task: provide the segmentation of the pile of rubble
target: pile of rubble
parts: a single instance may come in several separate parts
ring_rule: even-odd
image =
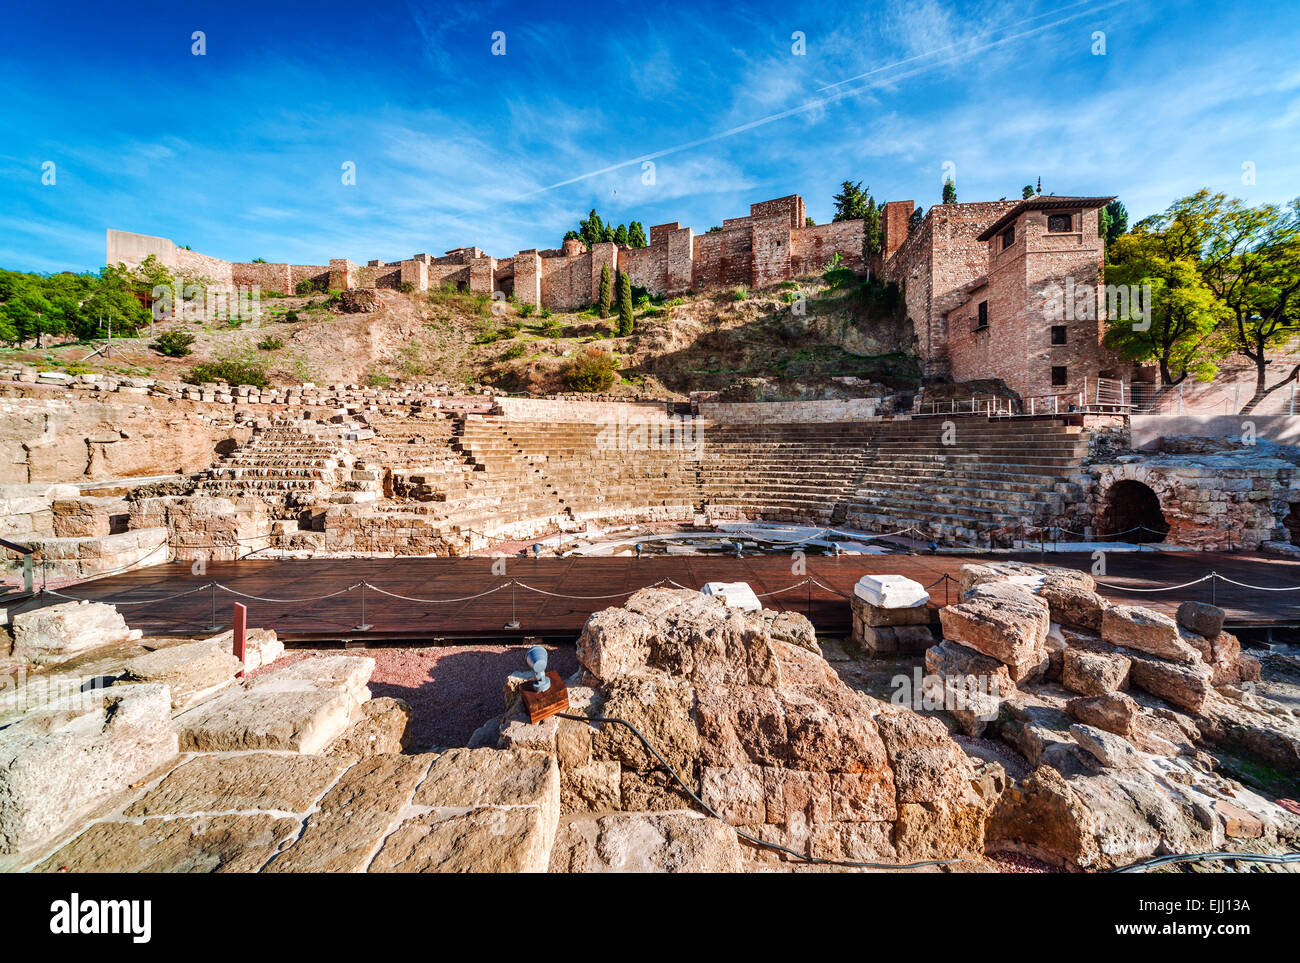
[[[1068,866],[1098,870],[1169,852],[1201,852],[1224,848],[1281,851],[1300,845],[1300,821],[1296,813],[1232,779],[1216,755],[1242,755],[1276,776],[1275,785],[1293,784],[1300,767],[1300,718],[1290,707],[1251,695],[1250,687],[1260,679],[1260,665],[1223,626],[1224,612],[1211,604],[1184,602],[1174,618],[1146,607],[1110,604],[1096,592],[1092,577],[1073,570],[1007,563],[963,566],[961,599],[939,611],[945,640],[925,651],[926,684],[941,691],[941,705],[976,753],[1007,762],[1008,755],[984,749],[994,737],[1017,751],[1010,758],[1017,772],[996,807],[987,830],[989,848],[1013,849]]]

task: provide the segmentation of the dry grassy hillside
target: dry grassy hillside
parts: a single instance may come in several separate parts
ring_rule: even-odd
[[[71,372],[96,371],[181,380],[200,362],[235,360],[261,367],[273,383],[315,382],[381,385],[403,381],[444,381],[455,384],[485,384],[510,392],[545,393],[566,390],[562,371],[575,355],[594,348],[612,353],[620,373],[612,394],[658,396],[734,386],[733,393],[775,397],[816,397],[845,390],[829,380],[840,375],[870,378],[904,388],[916,384],[917,365],[910,355],[912,336],[883,288],[842,279],[836,287],[816,276],[758,292],[739,289],[667,299],[640,297],[632,336],[616,337],[617,317],[601,319],[595,310],[553,313],[447,290],[419,293],[380,290],[374,312],[345,313],[331,296],[263,298],[261,319],[242,323],[175,321],[156,324],[153,336],[114,340],[111,356],[86,357],[100,344],[72,343],[41,349],[3,352],[5,357]],[[151,347],[154,337],[177,329],[196,336],[189,355],[174,359]]]

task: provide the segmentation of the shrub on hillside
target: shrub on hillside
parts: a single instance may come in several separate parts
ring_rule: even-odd
[[[610,353],[595,347],[590,347],[585,349],[569,361],[560,372],[564,384],[570,391],[587,392],[599,392],[608,390],[616,381],[618,374],[618,363]]]
[[[191,346],[195,340],[195,335],[182,331],[167,331],[162,334],[151,344],[152,348],[169,357],[183,357],[191,353]]]
[[[285,343],[281,338],[268,335],[258,342],[257,349],[265,351],[274,351],[283,348]]]
[[[262,365],[234,360],[224,360],[197,364],[182,379],[189,384],[224,383],[232,385],[249,385],[257,387],[268,387],[270,383],[268,374]]]

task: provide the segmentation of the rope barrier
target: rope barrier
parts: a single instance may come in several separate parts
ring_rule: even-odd
[[[465,597],[441,599],[426,599],[410,597],[387,591],[368,582],[360,583],[383,595],[412,602],[432,604],[468,601],[496,593],[515,583],[513,579],[486,591]]]
[[[154,604],[165,602],[190,595],[213,587],[215,583],[210,582],[192,589],[161,598],[118,602],[111,603],[116,606]],[[78,602],[99,600],[80,598],[62,593],[55,590],[44,589],[42,593]]]
[[[348,593],[365,583],[359,582],[333,593],[321,596],[286,599],[260,597],[240,592],[219,583],[211,583],[214,587],[230,594],[258,601],[276,603],[294,603],[324,600]]]

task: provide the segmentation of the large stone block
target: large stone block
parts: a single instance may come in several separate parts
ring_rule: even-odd
[[[133,784],[177,756],[177,736],[171,722],[171,698],[166,686],[153,684],[120,685],[68,697],[0,729],[0,852],[10,853],[25,849],[65,830],[93,806]]]
[[[299,829],[297,818],[264,813],[187,816],[176,818],[152,818],[138,822],[100,822],[92,825],[36,868],[37,872],[150,873],[212,872],[252,873],[260,870],[269,858]]]
[[[1116,653],[1092,652],[1068,646],[1063,652],[1062,685],[1070,691],[1089,696],[1094,696],[1119,690],[1126,686],[1129,672],[1130,660],[1124,656]]]
[[[548,836],[542,811],[535,806],[503,807],[484,806],[460,811],[436,810],[408,819],[386,837],[382,846],[369,866],[369,872],[508,873],[540,873],[548,870],[554,828]]]
[[[929,600],[929,595],[921,584],[905,576],[889,574],[863,576],[855,585],[854,596],[875,607],[888,609],[924,607]]]
[[[1176,616],[1177,623],[1195,633],[1210,638],[1217,636],[1222,630],[1226,614],[1223,609],[1211,604],[1191,601],[1180,603]]]
[[[962,601],[939,611],[945,637],[1007,664],[1013,680],[1018,682],[1043,668],[1046,660],[1045,642],[1050,623],[1048,605],[1023,588],[1003,583],[986,583],[971,590]]]
[[[724,823],[700,813],[688,811],[616,813],[602,816],[574,816],[562,821],[550,859],[549,871],[583,873],[615,872],[724,873],[741,871],[743,854],[736,832]]]
[[[124,673],[127,679],[133,681],[162,683],[170,688],[174,708],[186,707],[233,683],[241,666],[228,647],[217,640],[205,640],[160,648],[146,654],[132,658],[125,664]]]
[[[1065,707],[1067,714],[1082,723],[1124,736],[1132,734],[1141,710],[1132,697],[1120,692],[1109,692],[1101,695],[1077,697],[1068,700]]]
[[[409,803],[417,786],[427,773],[434,755],[391,755],[374,756],[351,766],[325,794],[306,821],[300,837],[266,866],[268,872],[361,872],[368,867],[376,848]]]
[[[1102,640],[1110,644],[1136,650],[1162,658],[1185,662],[1199,661],[1199,652],[1181,638],[1176,622],[1168,616],[1139,606],[1115,605],[1107,608],[1103,613],[1101,632]]]
[[[369,698],[368,679],[374,668],[373,658],[337,656],[303,661],[255,679],[233,691],[219,695],[177,715],[176,722],[183,750],[201,752],[273,749],[315,754],[364,716],[360,705]]]
[[[140,638],[141,632],[129,629],[122,617],[112,605],[97,602],[79,601],[50,606],[17,615],[13,620],[14,656],[39,664],[55,664],[66,661],[84,652]]]
[[[1204,662],[1177,662],[1152,656],[1141,652],[1130,652],[1131,665],[1130,678],[1132,684],[1175,705],[1182,707],[1196,714],[1201,714],[1212,688],[1212,670]]]

